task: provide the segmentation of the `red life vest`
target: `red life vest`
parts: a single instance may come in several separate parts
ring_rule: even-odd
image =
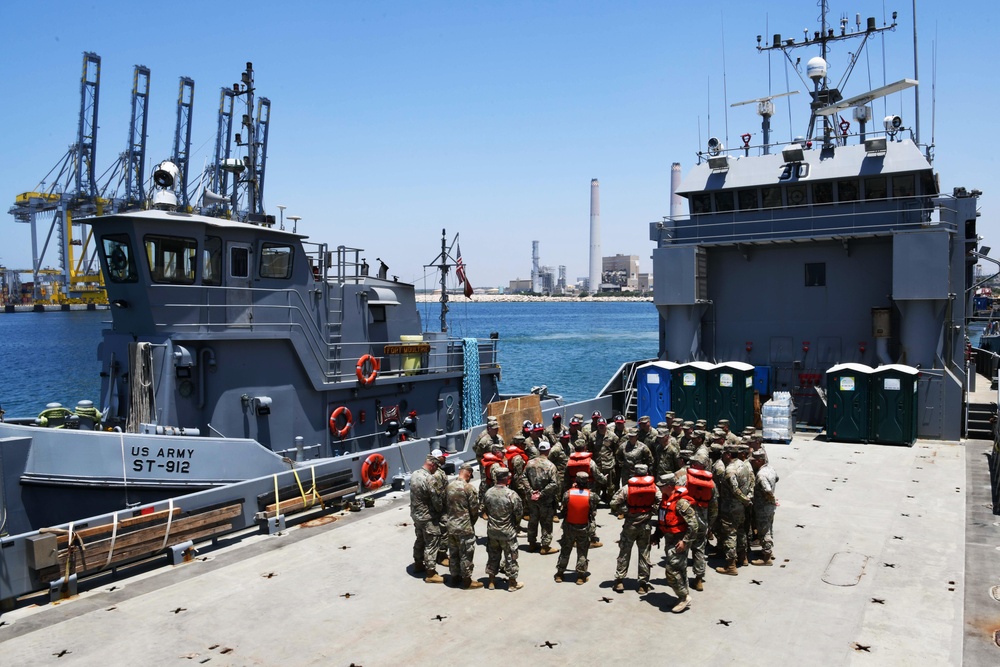
[[[530,459],[525,452],[520,448],[512,444],[506,450],[505,458],[507,463],[507,467],[510,468],[510,462],[516,457],[520,456],[525,463]]]
[[[579,472],[586,472],[590,477],[590,464],[592,456],[590,452],[574,452],[570,454],[566,472],[567,478],[571,483],[575,481],[576,474]]]
[[[566,522],[570,524],[579,525],[584,525],[589,523],[590,509],[590,491],[587,489],[582,489],[573,487],[569,492],[567,507]]]
[[[712,497],[714,489],[714,483],[712,473],[706,470],[688,469],[687,474],[687,488],[696,505],[703,508],[708,507]]]
[[[626,502],[630,513],[636,514],[637,513],[650,512],[655,502],[656,490],[654,478],[648,475],[641,477],[633,477],[628,480],[628,492]]]
[[[482,462],[483,478],[488,481],[488,484],[493,484],[493,479],[491,475],[491,468],[497,464],[503,464],[505,460],[503,456],[495,454],[491,452],[488,452],[483,455]]]
[[[686,531],[688,527],[686,521],[676,513],[676,505],[679,500],[685,498],[690,502],[693,500],[688,496],[686,487],[676,487],[672,494],[661,501],[658,523],[660,529],[663,533],[672,534],[677,534]]]

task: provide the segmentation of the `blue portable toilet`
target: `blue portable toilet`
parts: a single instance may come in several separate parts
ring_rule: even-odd
[[[645,415],[649,417],[652,425],[664,420],[666,412],[671,411],[671,371],[679,365],[668,361],[655,361],[638,366],[636,370],[637,404],[637,417]]]

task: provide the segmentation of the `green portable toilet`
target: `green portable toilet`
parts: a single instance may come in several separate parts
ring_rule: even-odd
[[[915,441],[917,433],[917,394],[919,370],[909,366],[893,364],[877,367],[872,375],[872,419],[871,432],[873,441],[884,444],[894,444],[911,446]]]
[[[709,418],[708,390],[709,382],[709,372],[714,368],[714,364],[701,361],[695,361],[682,364],[671,370],[671,405],[676,417],[689,421]]]
[[[741,433],[745,426],[754,425],[754,366],[745,362],[733,361],[719,363],[709,371],[708,397],[709,405],[708,422],[714,426],[721,419],[728,419],[732,432]]]
[[[827,407],[826,430],[828,440],[843,442],[868,442],[871,438],[871,386],[874,369],[866,365],[854,363],[843,363],[835,366],[827,370]]]

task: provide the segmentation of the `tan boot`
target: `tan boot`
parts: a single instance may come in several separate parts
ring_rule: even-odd
[[[557,553],[558,550],[549,546],[542,546],[539,553],[543,555],[547,555]]]
[[[479,581],[473,580],[469,577],[462,579],[462,589],[478,589],[483,588],[483,583]]]
[[[443,567],[449,567],[450,563],[450,559],[447,557],[442,557],[438,562],[439,565]]]
[[[488,590],[495,590],[495,576],[493,575],[489,575],[488,584],[487,586]]]
[[[589,548],[594,549],[599,548],[603,546],[603,543],[598,540],[595,540],[590,542]]]
[[[624,591],[623,579],[616,579],[613,588],[614,591],[620,593]]]
[[[524,584],[519,582],[513,578],[508,578],[508,591],[515,591],[523,588]]]
[[[585,584],[589,580],[589,576],[584,574],[580,574],[577,578],[576,583],[577,585],[581,585]]]
[[[693,585],[693,589],[700,592],[703,591],[703,587],[704,579],[701,575],[695,578]]]
[[[691,600],[689,596],[679,602],[671,611],[674,613],[681,613],[691,607]]]
[[[760,559],[755,559],[751,561],[751,564],[755,566],[772,566],[773,557],[771,553],[767,552],[762,552]]]
[[[738,567],[744,567],[749,564],[746,553],[741,553],[743,554],[738,553],[736,562]]]
[[[727,567],[717,567],[715,568],[718,573],[733,576],[738,576],[737,565],[736,566],[737,560],[727,560]]]
[[[435,570],[428,570],[424,579],[425,583],[439,584],[444,583],[444,578],[438,574]]]
[[[557,583],[561,583],[563,582],[563,578],[561,573],[558,573],[554,575],[554,581]]]

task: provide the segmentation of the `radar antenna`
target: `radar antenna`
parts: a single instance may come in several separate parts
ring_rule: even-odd
[[[734,103],[729,106],[733,107],[756,103],[757,105],[757,112],[762,118],[763,148],[763,152],[765,155],[769,154],[770,138],[770,119],[774,114],[774,106],[771,100],[800,93],[797,90]]]

